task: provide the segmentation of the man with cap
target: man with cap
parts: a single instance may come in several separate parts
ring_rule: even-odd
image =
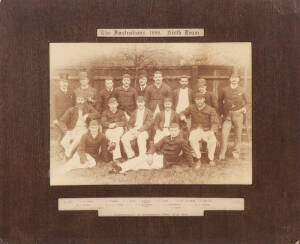
[[[76,97],[78,92],[80,92],[84,97],[84,98],[88,104],[92,105],[95,109],[96,107],[96,102],[97,94],[97,90],[89,85],[89,79],[88,74],[86,71],[81,71],[79,74],[79,76],[80,86],[74,90],[74,92]]]
[[[137,94],[139,96],[144,96],[146,88],[148,87],[147,84],[147,75],[145,71],[144,71],[140,73],[139,78],[139,82],[137,83],[139,83],[136,88]]]
[[[190,77],[186,75],[182,75],[179,80],[180,88],[175,89],[173,95],[175,112],[180,113],[186,109],[189,105],[193,103],[193,91],[188,87],[189,83],[189,79]]]
[[[76,106],[69,108],[59,120],[58,123],[60,127],[64,132],[65,134],[61,141],[61,144],[65,150],[66,157],[70,157],[73,151],[78,145],[83,134],[87,133],[86,122],[87,118],[92,119],[98,119],[100,116],[98,112],[90,105],[86,103],[85,94],[81,91],[76,92]]]
[[[88,127],[88,132],[82,136],[77,151],[67,163],[58,168],[57,174],[62,174],[66,173],[71,170],[81,168],[90,168],[94,167],[99,159],[103,159],[102,155],[106,153],[111,150],[114,146],[114,144],[108,141],[104,134],[102,134],[99,130],[100,127],[97,120],[90,120]]]
[[[180,129],[178,123],[172,123],[170,126],[170,135],[162,138],[162,139],[151,147],[148,154],[132,159],[127,161],[122,164],[115,164],[112,172],[117,173],[123,173],[130,170],[149,169],[156,169],[167,168],[175,164],[179,164],[180,165],[185,164],[192,167],[193,161],[191,151],[187,141],[180,136]]]
[[[156,71],[154,74],[153,78],[154,80],[154,84],[149,85],[149,86],[146,90],[144,95],[146,103],[146,107],[150,109],[154,114],[154,116],[163,109],[163,102],[165,97],[172,97],[172,91],[170,87],[166,84],[163,83],[163,76],[161,71]]]
[[[210,161],[211,166],[215,165],[214,158],[217,140],[215,134],[217,132],[219,123],[217,114],[214,108],[210,107],[211,106],[205,104],[205,99],[204,95],[198,92],[194,95],[195,103],[191,105],[181,113],[180,118],[182,120],[186,120],[186,116],[191,118],[191,130],[190,134],[189,139],[190,144],[195,154],[197,160],[197,164],[196,168],[201,168],[201,157],[200,146],[199,144],[201,140],[205,141],[207,144],[208,153],[208,157]]]
[[[105,86],[103,90],[102,88],[98,95],[97,110],[101,115],[105,110],[109,109],[108,108],[108,101],[113,95],[114,87],[113,78],[111,77],[106,77],[105,82]]]
[[[109,109],[105,110],[102,114],[101,122],[104,132],[106,136],[110,141],[115,143],[115,149],[112,151],[113,155],[113,160],[116,161],[120,161],[121,157],[120,144],[120,139],[124,132],[124,128],[125,128],[127,124],[127,120],[125,114],[125,112],[119,109],[118,108],[118,103],[116,99],[117,98],[111,97],[108,101],[108,103]]]
[[[135,154],[132,148],[131,143],[132,140],[137,139],[137,143],[139,151],[139,155],[144,155],[147,151],[146,147],[146,143],[150,133],[151,127],[153,123],[153,115],[151,111],[145,107],[145,102],[143,97],[142,96],[138,96],[136,102],[138,108],[133,112],[128,123],[128,128],[129,130],[122,136],[121,140],[124,146],[124,149],[128,158],[128,159],[132,158],[136,155]]]
[[[73,102],[74,100],[73,95],[69,90],[69,85],[68,78],[67,74],[61,74],[59,80],[59,88],[55,94],[54,95],[53,103],[54,111],[54,116],[55,120],[59,119],[64,113],[66,110],[74,105]]]
[[[117,100],[119,104],[119,109],[123,110],[126,114],[128,120],[132,113],[136,108],[136,103],[137,93],[135,89],[131,87],[130,86],[131,80],[131,76],[128,74],[124,74],[122,80],[122,86],[116,88],[113,94],[113,95]]]
[[[205,103],[210,106],[214,108],[218,113],[218,106],[217,97],[212,92],[208,91],[207,90],[207,83],[206,79],[202,78],[199,78],[197,83],[198,91],[199,92],[205,96]]]
[[[179,123],[179,115],[173,110],[172,109],[172,98],[168,97],[164,98],[164,110],[159,112],[155,117],[154,122],[154,128],[155,134],[154,139],[154,143],[156,143],[161,139],[164,137],[169,135],[169,129],[171,124],[174,123]]]
[[[69,85],[68,78],[67,74],[61,74],[59,80],[59,88],[54,95],[52,104],[54,113],[53,115],[53,119],[54,119],[53,123],[58,126],[58,121],[61,117],[66,111],[68,109],[74,105],[74,100],[72,92],[69,91]]]
[[[226,154],[229,134],[231,129],[232,125],[234,125],[234,132],[235,136],[234,145],[232,153],[234,158],[239,158],[240,150],[241,139],[243,126],[244,117],[246,113],[246,107],[248,103],[248,99],[246,94],[243,88],[239,86],[240,77],[237,74],[233,73],[230,78],[230,86],[226,87],[221,91],[219,99],[220,105],[220,109],[221,115],[223,119],[222,132],[221,148],[219,158],[220,160],[224,160]]]

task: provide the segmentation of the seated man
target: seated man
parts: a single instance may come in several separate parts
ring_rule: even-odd
[[[149,132],[151,128],[153,121],[153,116],[151,111],[145,107],[145,102],[143,97],[139,96],[136,101],[138,109],[134,111],[129,120],[128,125],[129,130],[122,136],[121,140],[124,146],[124,149],[128,158],[128,159],[132,158],[136,155],[135,154],[132,148],[131,143],[132,140],[137,139],[137,142],[139,151],[139,155],[143,155],[146,154],[147,149],[146,148],[146,141],[149,137]]]
[[[164,137],[170,135],[169,130],[170,124],[179,122],[179,117],[177,113],[173,110],[172,109],[172,99],[167,97],[168,98],[164,98],[164,110],[160,112],[155,116],[154,125],[155,134],[154,139],[154,143],[156,143],[161,139]]]
[[[127,120],[124,111],[118,109],[118,103],[116,99],[117,98],[111,97],[108,101],[108,105],[109,109],[104,111],[102,115],[101,123],[103,127],[104,132],[106,136],[110,141],[115,143],[115,148],[113,151],[113,160],[120,160],[121,156],[120,145],[120,139],[124,132],[124,128],[127,124]]]
[[[210,161],[211,166],[215,165],[214,158],[217,140],[215,134],[218,129],[218,123],[219,123],[217,114],[215,109],[205,104],[205,99],[204,95],[200,93],[196,93],[194,97],[195,100],[195,104],[191,105],[185,110],[181,113],[180,118],[182,120],[186,120],[186,116],[191,117],[191,130],[189,138],[189,141],[197,159],[197,164],[196,168],[201,168],[201,155],[199,141],[203,140],[207,143],[208,153],[208,157]]]
[[[86,121],[88,117],[91,119],[97,119],[99,116],[98,112],[90,105],[86,103],[84,96],[81,92],[77,92],[76,99],[76,106],[69,108],[59,120],[58,125],[62,130],[65,134],[60,143],[65,150],[65,156],[70,157],[73,151],[78,145],[82,136],[87,132]]]
[[[166,168],[171,166],[175,164],[186,164],[190,166],[193,164],[191,150],[186,140],[183,139],[180,135],[180,129],[178,123],[172,123],[170,127],[170,135],[163,138],[157,143],[153,145],[148,155],[144,155],[127,161],[121,164],[115,165],[112,171],[114,173],[123,173],[130,170],[149,169],[155,169]],[[157,154],[158,151],[163,154]]]
[[[73,169],[82,168],[91,168],[95,166],[97,162],[100,158],[101,153],[105,153],[113,147],[113,144],[108,142],[107,138],[99,130],[99,125],[97,120],[91,120],[89,124],[89,128],[87,134],[83,135],[80,141],[77,151],[73,156],[67,163],[60,167],[58,173],[63,174]]]

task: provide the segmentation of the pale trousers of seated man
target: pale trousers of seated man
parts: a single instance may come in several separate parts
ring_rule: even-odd
[[[60,143],[63,147],[65,149],[65,153],[67,157],[69,157],[73,151],[78,145],[80,141],[82,136],[87,133],[87,128],[82,126],[77,126],[79,127],[75,127],[69,134],[67,133],[62,139]]]
[[[215,134],[211,131],[204,131],[203,129],[199,128],[197,129],[195,129],[190,132],[189,141],[192,148],[195,154],[197,159],[200,159],[201,157],[200,144],[199,144],[201,140],[205,141],[207,143],[208,155],[209,160],[214,160],[214,156],[216,148],[217,140]]]
[[[164,128],[163,130],[158,129],[157,128],[156,133],[154,137],[154,144],[160,141],[163,137],[168,136],[170,135],[169,130],[168,128]]]
[[[74,169],[85,168],[90,168],[95,167],[96,163],[96,161],[91,155],[86,153],[85,155],[87,159],[87,160],[83,165],[80,161],[80,158],[78,153],[76,152],[70,160],[66,162],[67,163],[63,165],[58,168],[58,174],[64,174]]]
[[[131,129],[124,134],[121,139],[122,143],[123,143],[124,149],[128,158],[130,158],[134,157],[135,154],[132,148],[131,143],[132,140],[137,139],[137,142],[140,156],[146,154],[147,149],[146,146],[147,139],[149,138],[148,132],[146,131],[141,132],[137,134],[136,134],[134,129]]]
[[[113,159],[117,159],[121,158],[121,154],[120,145],[121,136],[123,135],[124,131],[123,127],[118,127],[111,129],[107,129],[105,133],[106,136],[109,140],[110,141],[115,143],[116,145],[114,150],[112,151],[113,155]]]
[[[130,159],[123,163],[118,165],[123,169],[119,172],[122,173],[123,173],[130,170],[134,170],[134,171],[143,169],[146,170],[155,169],[159,169],[163,168],[163,155],[154,153],[152,162],[149,162],[148,157],[145,153],[144,155],[134,158]]]

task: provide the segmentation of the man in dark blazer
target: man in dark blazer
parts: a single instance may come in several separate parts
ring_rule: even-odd
[[[182,112],[180,116],[181,120],[185,120],[187,117],[191,117],[191,130],[190,134],[189,139],[190,144],[195,154],[197,160],[197,164],[196,168],[201,168],[201,160],[200,141],[203,140],[207,142],[208,154],[209,162],[211,166],[215,166],[214,157],[217,142],[216,135],[218,129],[219,123],[218,116],[214,108],[210,107],[211,106],[205,104],[205,99],[204,95],[200,93],[196,93],[194,96],[195,100],[195,104],[190,105],[186,110]]]
[[[224,160],[226,154],[229,134],[231,129],[232,125],[234,125],[234,144],[232,154],[234,158],[239,158],[243,124],[246,112],[246,108],[248,104],[248,98],[243,88],[239,84],[240,78],[238,74],[233,73],[230,78],[230,85],[222,90],[220,94],[220,113],[223,118],[222,131],[222,135],[221,148],[219,158],[220,160]]]
[[[196,92],[199,92],[204,95],[205,99],[205,103],[210,106],[214,108],[217,112],[218,114],[218,101],[216,96],[213,92],[207,91],[207,83],[206,79],[200,78],[199,78],[197,83],[198,91]]]
[[[173,94],[174,108],[175,110],[178,114],[185,110],[189,105],[193,103],[193,91],[188,87],[189,83],[189,79],[190,77],[186,75],[182,75],[179,81],[180,87],[174,90]]]
[[[106,110],[109,108],[108,105],[108,100],[113,96],[114,88],[113,78],[111,77],[107,77],[105,80],[105,87],[102,89],[101,90],[98,95],[97,108],[96,108],[99,113],[101,114]]]
[[[74,90],[75,96],[77,96],[77,93],[80,93],[84,98],[88,104],[94,106],[92,107],[96,108],[96,102],[98,93],[96,89],[90,86],[90,80],[87,72],[85,71],[81,71],[79,74],[79,76],[80,86]]]
[[[138,85],[136,87],[137,95],[140,96],[144,96],[147,86],[148,88],[147,81],[147,75],[145,71],[144,71],[140,73],[139,78]]]
[[[154,123],[154,128],[155,134],[154,139],[154,143],[156,143],[161,139],[166,136],[168,136],[170,132],[169,131],[170,125],[173,123],[179,123],[179,116],[172,108],[172,98],[164,98],[164,110],[160,112],[155,116]]]
[[[146,154],[147,149],[146,148],[146,143],[150,133],[151,127],[153,123],[153,114],[150,110],[145,107],[145,102],[143,97],[139,96],[136,101],[137,105],[138,108],[132,114],[128,123],[128,128],[129,130],[122,136],[121,140],[124,146],[124,149],[128,158],[128,159],[132,158],[136,155],[135,154],[132,148],[131,143],[132,140],[137,139],[137,142],[140,156]]]
[[[131,80],[131,76],[128,74],[124,74],[122,80],[122,86],[116,88],[113,94],[113,95],[117,100],[119,105],[119,109],[120,109],[124,111],[127,119],[129,119],[129,118],[132,113],[136,108],[136,102],[137,94],[135,89],[131,87],[130,88]]]
[[[146,107],[151,110],[154,114],[154,116],[158,113],[163,110],[163,102],[165,97],[172,97],[172,91],[170,87],[167,84],[163,83],[163,77],[162,72],[158,71],[156,71],[153,78],[154,80],[154,84],[151,84],[146,90],[144,95],[146,103]]]
[[[65,153],[66,157],[70,157],[73,151],[78,145],[82,136],[87,132],[87,128],[86,123],[87,119],[99,119],[100,117],[99,113],[90,105],[86,102],[85,98],[85,94],[79,91],[78,91],[76,95],[76,100],[77,104],[73,107],[69,108],[59,120],[58,123],[59,127],[63,130],[64,134],[65,134],[60,143],[63,147],[65,149]]]

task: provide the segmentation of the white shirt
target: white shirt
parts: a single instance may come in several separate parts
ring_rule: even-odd
[[[137,112],[136,116],[136,120],[135,127],[139,128],[138,129],[142,127],[143,126],[143,122],[144,114],[145,109],[142,110],[138,109]]]
[[[164,127],[169,127],[170,125],[171,114],[171,110],[169,111],[165,111],[165,120]]]
[[[176,112],[179,113],[183,112],[189,105],[190,101],[189,103],[188,88],[180,88],[179,93],[178,99],[178,103],[176,108]]]
[[[142,86],[140,84],[140,90],[143,91],[146,87],[146,85]]]

